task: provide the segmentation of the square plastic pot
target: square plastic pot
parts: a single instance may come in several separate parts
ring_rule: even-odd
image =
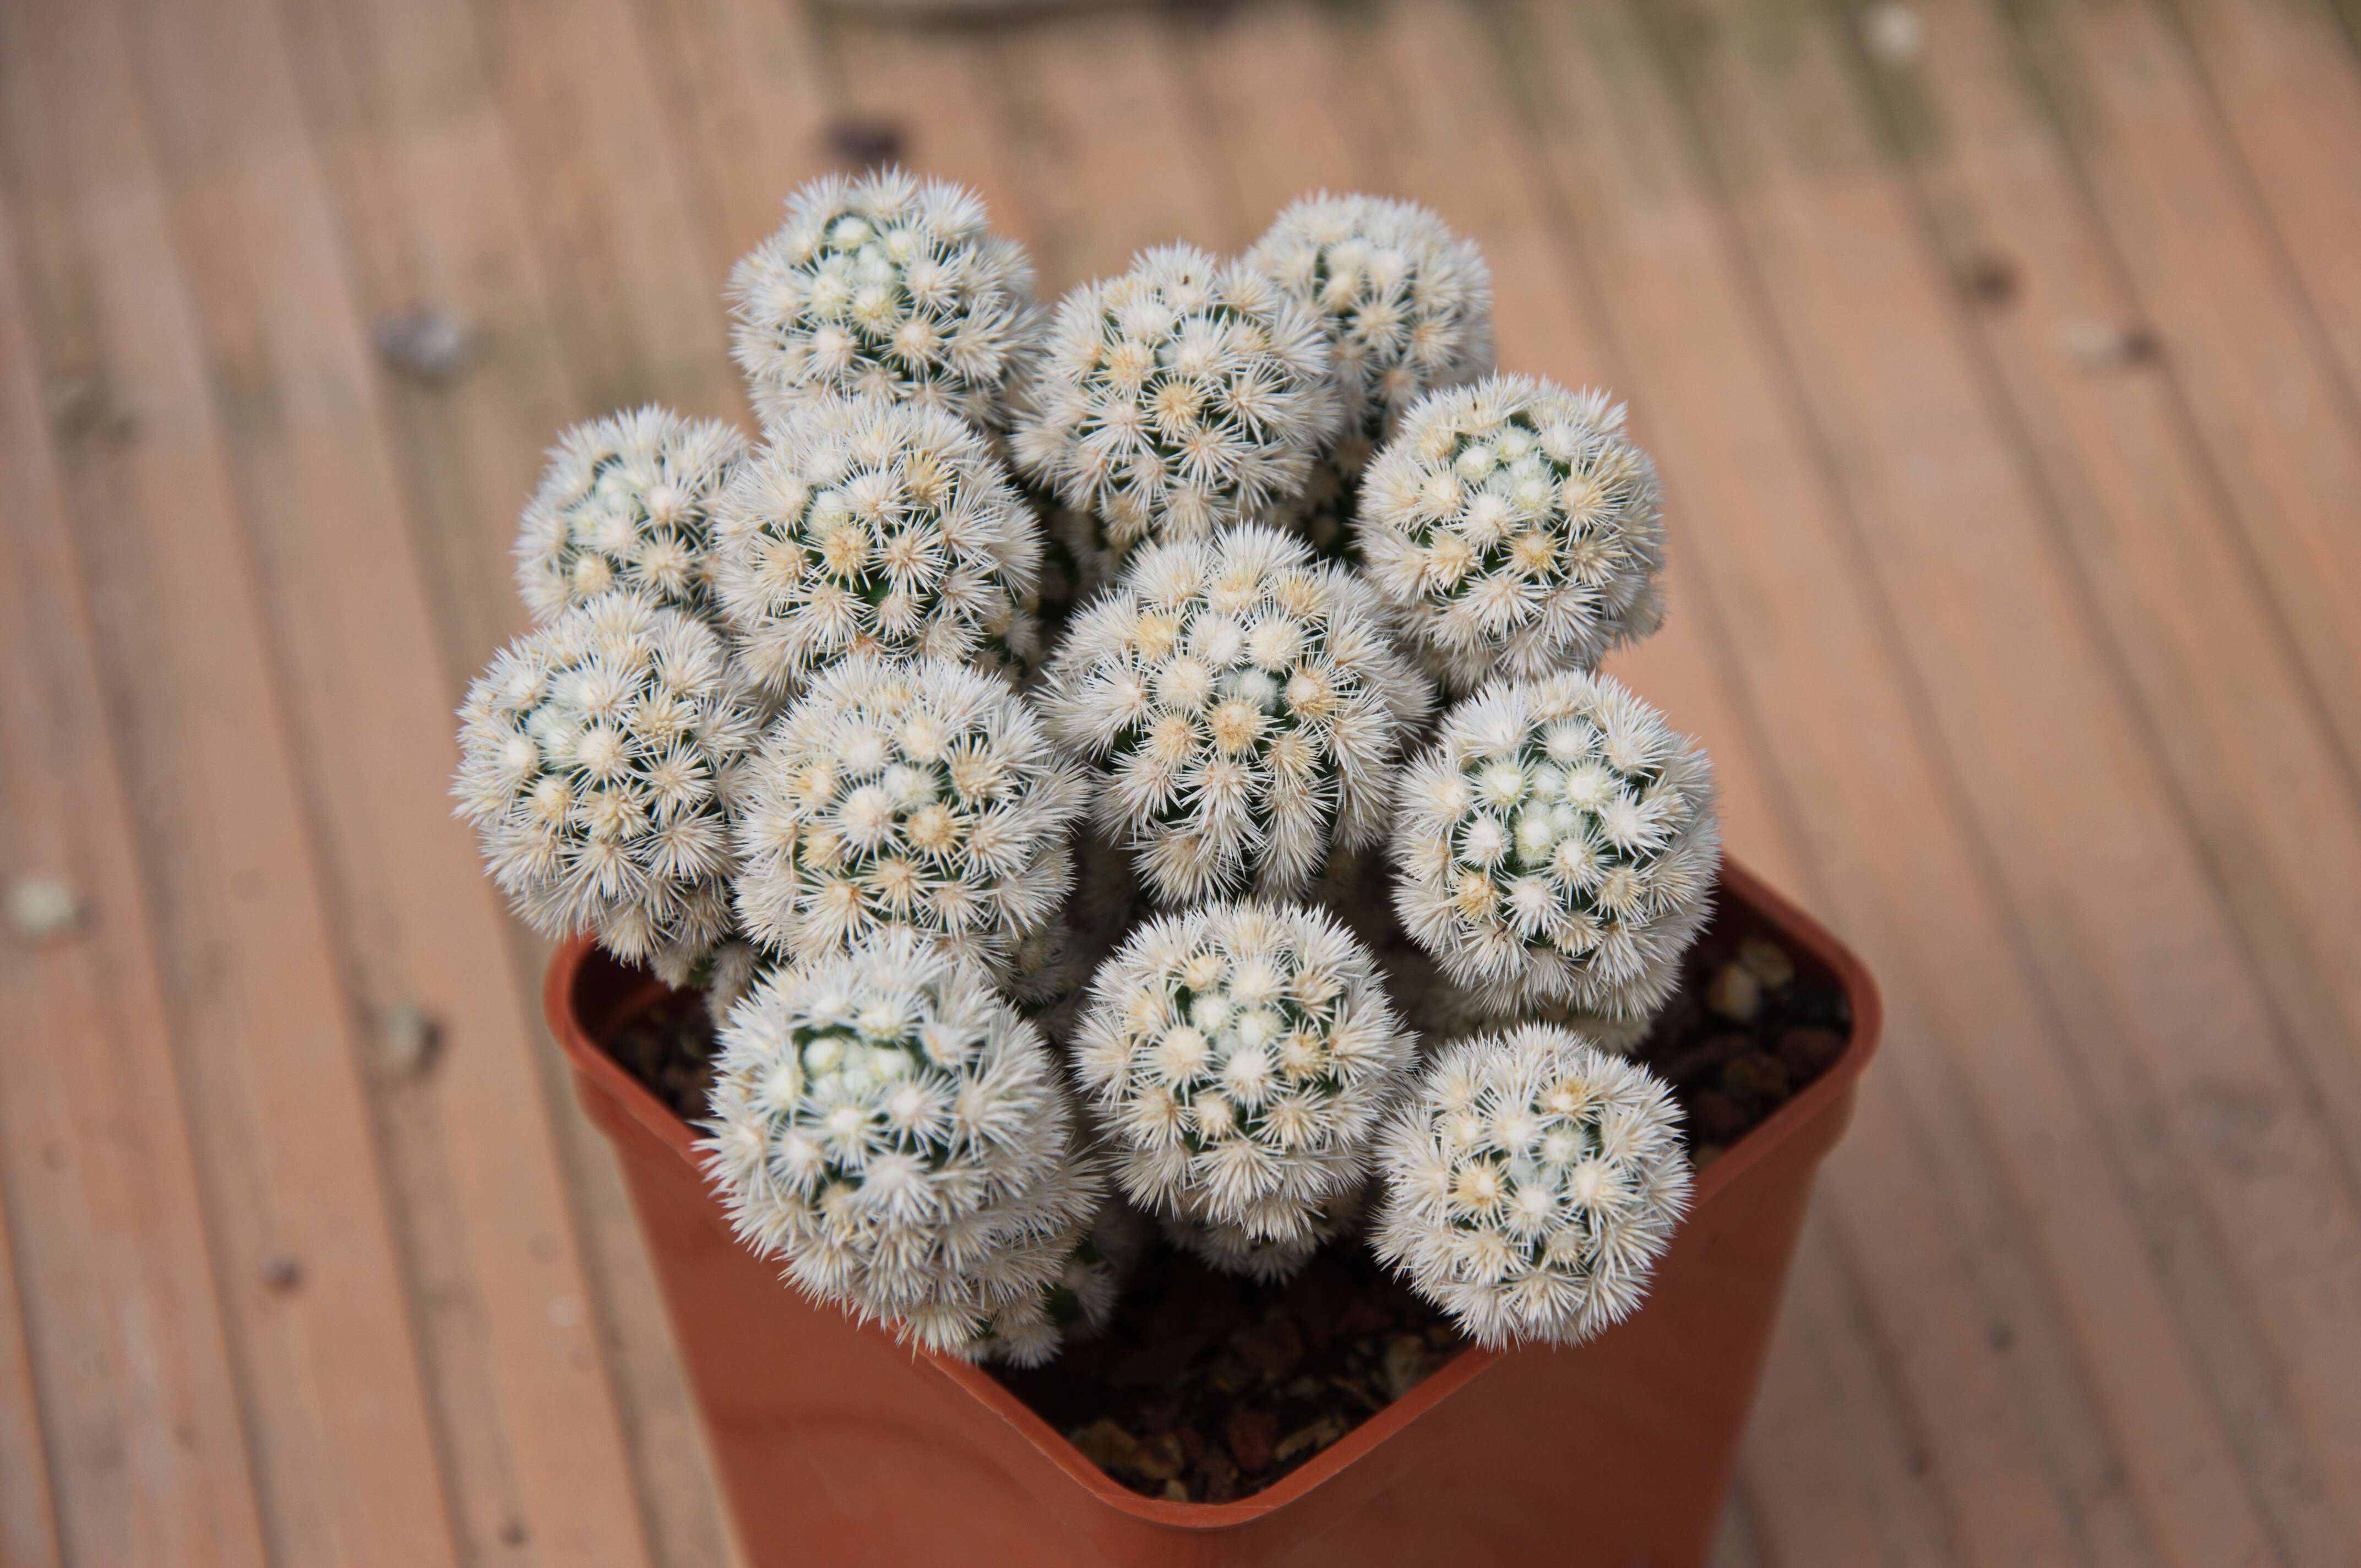
[[[750,1561],[759,1568],[800,1564],[1322,1565],[1539,1563],[1629,1568],[1702,1563],[1720,1509],[1816,1169],[1842,1132],[1883,1021],[1875,986],[1858,959],[1822,927],[1739,865],[1724,863],[1722,916],[1777,935],[1806,970],[1843,988],[1854,1024],[1843,1056],[1708,1167],[1642,1310],[1596,1340],[1568,1350],[1466,1351],[1303,1466],[1260,1492],[1224,1505],[1148,1498],[1116,1484],[982,1368],[898,1346],[888,1333],[808,1302],[736,1241],[700,1170],[689,1126],[609,1058],[597,1042],[663,992],[580,941],[560,950],[548,971],[544,1003],[589,1115],[614,1144]]]

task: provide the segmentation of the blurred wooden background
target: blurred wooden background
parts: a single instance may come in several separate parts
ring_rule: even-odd
[[[630,1217],[537,1022],[538,950],[508,922],[444,795],[462,684],[522,619],[507,579],[511,518],[561,424],[642,399],[735,413],[719,286],[808,174],[885,156],[976,184],[1058,289],[1173,236],[1238,247],[1291,195],[1322,184],[1420,197],[1489,253],[1507,365],[1625,393],[1669,483],[1674,619],[1622,672],[1713,748],[1734,847],[1862,947],[1889,990],[1892,1040],[1822,1185],[1719,1551],[1726,1564],[2352,1563],[2361,1546],[2361,72],[2348,0],[1409,0],[1083,9],[940,29],[767,0],[4,0],[0,6],[0,844],[12,921],[0,954],[0,1561],[11,1564],[721,1564],[728,1535]]]

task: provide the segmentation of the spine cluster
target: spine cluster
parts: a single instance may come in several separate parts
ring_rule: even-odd
[[[461,711],[461,763],[455,789],[463,816],[475,824],[490,872],[534,929],[553,938],[588,928],[619,958],[648,963],[672,983],[682,983],[729,929],[728,878],[734,868],[726,810],[730,778],[750,740],[750,728],[718,637],[697,619],[625,591],[590,599],[504,648],[469,691]]]
[[[1532,679],[1565,668],[1592,669],[1608,651],[1657,630],[1663,619],[1661,497],[1653,464],[1623,433],[1624,410],[1598,393],[1574,394],[1525,377],[1495,377],[1424,400],[1370,465],[1362,493],[1358,542],[1368,576],[1394,611],[1403,638],[1453,693],[1467,692],[1497,674]]]
[[[1446,1308],[1477,1343],[1499,1348],[1521,1340],[1569,1345],[1592,1336],[1634,1310],[1687,1202],[1691,1179],[1677,1114],[1664,1086],[1634,1064],[1599,1051],[1568,1031],[1535,1025],[1450,1047],[1433,1063],[1415,1100],[1388,1126],[1384,1152],[1387,1194],[1371,1237],[1379,1256],[1400,1266],[1421,1293]]]
[[[1394,650],[1369,589],[1340,568],[1314,564],[1301,543],[1268,528],[1245,528],[1140,552],[1115,587],[1075,621],[1052,662],[1041,702],[1054,736],[1099,769],[1098,821],[1138,849],[1140,872],[1155,897],[1172,905],[1247,891],[1285,897],[1304,888],[1334,848],[1368,844],[1382,834],[1395,758],[1432,699],[1424,682]]]
[[[1402,778],[1393,844],[1396,909],[1409,933],[1457,981],[1495,1008],[1557,1002],[1610,1015],[1650,1015],[1672,991],[1679,958],[1708,918],[1719,850],[1712,776],[1706,755],[1616,681],[1568,672],[1532,683],[1499,682],[1448,711],[1436,743],[1416,759]]]

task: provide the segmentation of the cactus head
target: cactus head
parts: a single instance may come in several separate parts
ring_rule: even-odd
[[[1069,833],[1082,807],[1082,772],[1053,750],[1027,705],[1001,681],[944,660],[901,664],[862,656],[833,667],[775,725],[741,774],[734,833],[740,861],[735,905],[745,932],[772,949],[805,960],[850,948],[885,927],[907,927],[1002,975],[1019,944],[1054,920],[1073,879]]]
[[[1034,621],[1022,607],[1034,588],[1039,563],[1039,531],[985,443],[955,415],[913,404],[831,398],[810,405],[770,428],[768,443],[741,465],[715,504],[715,584],[721,609],[739,639],[741,660],[769,696],[790,698],[830,663],[864,652],[896,660],[929,656],[1005,668],[1020,667],[1037,653]]]
[[[738,1234],[759,1252],[784,1256],[790,1277],[813,1296],[883,1322],[933,1350],[969,1354],[997,1312],[1043,1291],[1061,1278],[1081,1227],[1095,1213],[1104,1190],[1093,1163],[1077,1156],[1068,1101],[1040,1036],[994,993],[988,977],[914,933],[894,928],[849,953],[768,976],[734,1009],[723,1035],[705,1150]]]
[[[772,422],[818,397],[866,394],[947,411],[987,430],[999,424],[1002,393],[1016,361],[1038,329],[1032,269],[1020,246],[989,230],[981,199],[963,187],[890,170],[857,177],[830,176],[810,182],[789,198],[785,225],[735,264],[728,290],[735,319],[733,350],[759,413]]]
[[[1137,848],[1139,872],[1155,898],[1174,905],[1248,891],[1286,897],[1306,886],[1334,846],[1368,844],[1381,835],[1392,766],[1411,725],[1423,718],[1432,698],[1425,681],[1394,650],[1369,589],[1338,567],[1315,565],[1301,543],[1271,529],[1246,528],[1138,552],[1116,587],[1076,620],[1051,665],[1042,704],[1054,736],[1104,771],[1096,809],[1101,826]]]
[[[1071,507],[1097,520],[1104,546],[1120,553],[1148,540],[1172,542],[1267,519],[1305,485],[1313,455],[1334,436],[1339,412],[1325,341],[1312,316],[1261,275],[1185,245],[1147,251],[1124,276],[1080,287],[1063,301],[1018,386],[1012,444],[1018,465]]]
[[[1405,643],[1457,695],[1499,674],[1532,679],[1562,668],[1594,668],[1606,652],[1654,631],[1663,621],[1661,493],[1652,462],[1623,434],[1624,410],[1598,392],[1576,394],[1528,377],[1495,376],[1475,385],[1436,392],[1413,408],[1366,471],[1356,538],[1367,575],[1394,611]]]
[[[588,928],[619,959],[649,964],[669,982],[682,985],[729,929],[728,878],[734,865],[722,796],[751,738],[741,699],[718,635],[694,617],[620,590],[586,601],[502,649],[469,690],[461,711],[461,761],[454,790],[461,815],[476,826],[490,872],[528,924],[553,938]]]
[[[1408,930],[1451,978],[1499,1009],[1547,1001],[1622,1017],[1651,1014],[1677,982],[1677,960],[1707,920],[1719,850],[1710,762],[1692,742],[1672,731],[1656,711],[1610,678],[1569,672],[1531,683],[1499,682],[1447,711],[1437,740],[1403,773],[1397,800],[1395,907]]]
[[[1370,953],[1332,916],[1303,906],[1248,903],[1210,905],[1153,920],[1135,933],[1096,975],[1072,1053],[1075,1080],[1110,1151],[1116,1182],[1134,1201],[1161,1212],[1256,1230],[1299,1229],[1279,1214],[1289,1208],[1310,1212],[1357,1179],[1379,1119],[1409,1077],[1414,1046],[1387,1000]]]
[[[541,484],[522,511],[515,550],[517,587],[538,625],[595,597],[619,589],[631,590],[652,601],[708,619],[714,614],[709,507],[745,450],[742,436],[722,422],[687,420],[651,405],[576,425],[566,432],[548,457]]]
[[[1569,1031],[1533,1025],[1448,1047],[1430,1066],[1416,1098],[1389,1124],[1384,1139],[1384,1200],[1372,1229],[1373,1247],[1426,1299],[1449,1311],[1479,1344],[1499,1349],[1521,1341],[1569,1345],[1592,1336],[1634,1310],[1687,1202],[1691,1178],[1675,1106],[1664,1086],[1634,1063],[1599,1051]]]

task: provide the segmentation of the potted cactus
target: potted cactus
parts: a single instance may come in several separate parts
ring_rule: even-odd
[[[1405,1563],[1524,1552],[1552,1562],[1697,1561],[1710,1533],[1814,1168],[1839,1134],[1879,1025],[1874,988],[1844,948],[1719,852],[1712,773],[1703,751],[1598,663],[1663,621],[1661,496],[1609,400],[1493,372],[1489,285],[1479,256],[1422,208],[1362,197],[1304,200],[1235,261],[1175,245],[1042,310],[1024,255],[961,189],[891,172],[808,186],[730,282],[758,438],[646,409],[568,432],[522,517],[517,577],[536,627],[497,655],[465,699],[456,795],[519,916],[562,942],[546,1000],[587,1107],[616,1144],[753,1560]]]

